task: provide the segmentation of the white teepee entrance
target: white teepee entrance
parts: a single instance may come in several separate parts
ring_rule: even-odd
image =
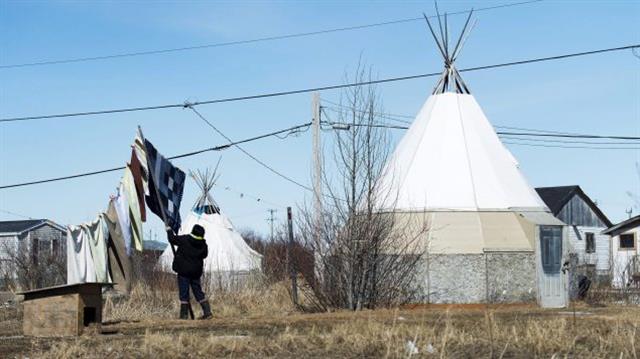
[[[200,188],[201,193],[188,216],[182,223],[179,234],[188,234],[196,223],[205,228],[205,237],[208,247],[208,256],[205,260],[204,266],[205,276],[207,273],[216,275],[223,274],[226,279],[230,275],[261,271],[262,256],[248,246],[229,220],[222,212],[211,196],[210,192],[216,181],[215,171],[211,174],[207,171],[190,174]],[[163,268],[170,270],[173,259],[171,248],[167,247],[160,257],[160,263]]]

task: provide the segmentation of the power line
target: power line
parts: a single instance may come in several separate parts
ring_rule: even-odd
[[[545,130],[539,129],[525,128],[521,127],[505,126],[496,125],[495,128],[499,128],[503,129],[514,130],[524,131],[533,132],[547,133],[554,134],[571,134],[576,135],[576,133],[559,131]]]
[[[583,146],[572,146],[544,144],[539,144],[525,143],[506,141],[501,141],[505,144],[518,145],[534,147],[539,147],[562,148],[582,149],[603,150],[640,150],[640,147],[605,147]]]
[[[601,135],[579,134],[558,134],[540,133],[512,132],[500,131],[496,133],[500,135],[515,136],[523,136],[546,137],[551,137],[574,138],[580,138],[603,139],[626,140],[640,140],[640,137],[628,136],[619,136]]]
[[[497,131],[496,134],[503,136],[520,136],[543,137],[577,138],[586,139],[603,139],[626,140],[640,140],[640,137],[626,136],[613,136],[603,135],[581,134],[564,134],[560,133],[556,134],[548,133],[520,132]],[[405,126],[382,124],[354,124],[339,122],[322,121],[324,124],[341,126],[346,128],[349,127],[372,127],[377,128],[400,129],[405,130],[410,127]]]
[[[238,145],[234,145],[237,148],[247,156],[271,172],[284,179],[302,188],[311,191],[313,190],[311,188],[287,176],[276,170],[259,159]],[[234,143],[231,139],[218,129],[210,122],[199,112],[194,108],[192,106],[188,106],[194,113],[208,125],[216,132],[230,143]]]
[[[337,85],[332,85],[301,89],[267,93],[234,97],[221,98],[203,101],[199,101],[189,104],[192,107],[203,105],[241,101],[284,96],[298,94],[331,90],[360,86],[403,81],[436,76],[441,75],[441,71],[436,72],[396,77]],[[172,108],[182,108],[186,105],[182,103],[180,104],[169,104],[115,109],[43,115],[7,118],[0,119],[0,122],[9,122],[72,117],[92,115],[96,115],[153,110]],[[457,70],[460,72],[468,72],[519,65],[563,59],[609,52],[628,50],[633,48],[640,47],[640,44],[634,44],[625,46],[601,49],[525,60],[489,65],[473,67]]]
[[[286,129],[280,130],[230,143],[228,144],[217,146],[195,151],[169,157],[169,159],[175,159],[193,156],[199,154],[206,152],[223,150],[236,145],[253,141],[302,128],[311,125],[311,122],[291,127]],[[0,186],[0,190],[5,189],[40,184],[77,178],[101,174],[122,170],[126,167],[123,166],[112,168],[66,176],[40,180]]]
[[[258,197],[250,194],[246,192],[240,191],[234,189],[229,186],[214,184],[214,186],[218,186],[223,188],[225,190],[230,192],[234,192],[239,195],[239,197],[243,199],[247,197],[257,202],[258,203],[263,203],[266,205],[273,206],[281,208],[286,208],[286,206],[267,200],[262,197]]]
[[[383,22],[360,25],[306,32],[273,36],[251,39],[191,46],[180,47],[145,51],[130,52],[115,54],[98,56],[71,58],[65,59],[36,61],[27,63],[0,65],[0,69],[4,69],[51,65],[74,63],[92,61],[151,55],[153,55],[211,48],[224,47],[261,42],[267,41],[271,41],[333,33],[337,32],[357,30],[424,20],[423,16],[422,17],[410,18],[400,19]],[[474,12],[478,12],[529,4],[544,1],[542,0],[532,0],[505,4],[475,9]],[[459,11],[450,13],[447,15],[456,15],[469,13],[469,11]],[[431,16],[432,19],[437,16]]]
[[[391,120],[402,123],[408,124],[412,124],[414,122],[400,119],[401,118],[412,119],[412,120],[416,118],[416,116],[406,115],[393,113],[379,112],[372,112],[372,114],[382,118]],[[576,134],[576,133],[557,131],[546,130],[527,128],[508,126],[495,125],[494,128],[499,128],[524,131],[545,133],[558,134]],[[343,105],[329,100],[323,99],[323,101],[331,104],[337,107],[327,106],[323,106],[322,105],[323,109],[327,108],[337,112],[340,111],[340,108],[349,110],[353,110],[360,113],[369,113],[372,111],[356,109],[352,107]]]
[[[35,219],[35,218],[28,216],[20,214],[6,210],[0,209],[0,213],[1,212],[18,217],[28,219]]]
[[[512,140],[523,140],[537,142],[562,143],[586,144],[599,145],[639,145],[639,142],[616,142],[604,141],[600,142],[596,141],[586,141],[564,140],[554,140],[534,138],[524,138],[513,136],[505,135],[500,137],[503,139]]]

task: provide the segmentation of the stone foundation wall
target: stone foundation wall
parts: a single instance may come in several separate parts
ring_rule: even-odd
[[[489,303],[535,302],[537,295],[537,286],[535,258],[535,253],[504,253],[494,252],[492,253],[486,253],[487,267],[488,299]]]
[[[427,303],[488,303],[530,302],[536,300],[537,292],[535,254],[527,252],[491,252],[482,254],[426,254],[421,267],[420,295],[419,301]]]

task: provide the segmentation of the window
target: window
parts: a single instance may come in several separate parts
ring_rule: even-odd
[[[554,274],[559,273],[561,269],[562,251],[562,227],[558,226],[540,226],[541,257],[544,272],[548,274]]]
[[[585,249],[586,253],[595,253],[596,249],[595,244],[595,238],[594,233],[588,232],[584,234],[586,239],[585,244]]]
[[[620,235],[619,236],[619,250],[631,250],[635,249],[635,238],[634,234],[622,234]]]

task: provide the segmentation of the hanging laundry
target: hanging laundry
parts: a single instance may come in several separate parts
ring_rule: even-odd
[[[95,221],[81,225],[81,226],[85,232],[85,237],[88,242],[94,266],[96,279],[97,282],[106,283],[111,282],[108,271],[107,249],[108,229],[104,214],[100,214],[98,218]]]
[[[132,267],[131,258],[127,255],[123,233],[118,216],[115,199],[111,199],[105,217],[109,235],[107,243],[108,266],[110,275],[114,284],[114,288],[117,292],[124,293],[129,293],[131,289],[132,275]]]
[[[123,184],[121,183],[118,190],[118,195],[114,197],[115,204],[115,208],[117,212],[117,216],[120,226],[122,230],[122,234],[124,241],[125,249],[127,256],[131,256],[131,246],[132,234],[130,217],[129,212],[129,207],[126,196],[124,194]]]
[[[146,220],[146,209],[144,199],[146,186],[148,191],[146,180],[146,175],[145,170],[142,165],[136,154],[135,148],[132,152],[129,166],[132,174],[136,192],[137,196],[137,201],[139,205],[139,210],[141,219],[144,223]],[[145,156],[145,162],[146,160],[146,154]]]
[[[140,206],[138,202],[138,197],[134,182],[135,180],[129,165],[125,169],[121,184],[121,189],[120,195],[124,195],[126,197],[128,206],[128,212],[130,217],[130,221],[132,237],[136,250],[141,251],[143,250],[143,236],[142,223],[140,211]]]
[[[149,141],[145,139],[145,146],[147,157],[149,173],[149,193],[146,197],[146,203],[150,210],[164,220],[166,225],[172,228],[176,234],[179,230],[181,222],[179,210],[184,188],[185,174],[182,170],[172,165],[170,161],[163,157]]]
[[[143,188],[144,190],[143,195],[149,195],[148,180],[149,176],[148,167],[148,159],[146,150],[144,142],[140,128],[138,128],[132,147],[136,157],[137,161],[140,165],[142,181]],[[134,175],[136,177],[135,168],[131,168],[134,170]],[[133,167],[133,157],[131,163]],[[140,202],[144,205],[143,201]]]
[[[86,237],[88,233],[80,226],[67,226],[67,284],[72,284],[90,282],[96,282],[96,277],[95,268],[89,247],[90,245]]]

